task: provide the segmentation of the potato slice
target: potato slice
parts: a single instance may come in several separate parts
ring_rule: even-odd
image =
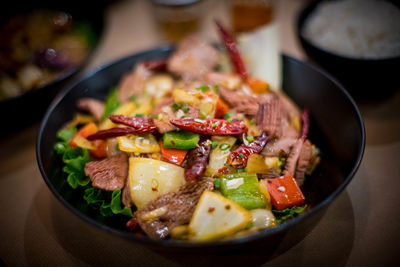
[[[184,169],[176,165],[161,161],[148,158],[144,158],[130,157],[129,162],[129,182],[131,199],[138,209],[148,204],[147,203],[161,195],[177,190],[181,185],[185,184],[184,173]]]
[[[233,234],[245,228],[252,220],[252,216],[248,211],[232,201],[220,195],[210,191],[205,191],[202,195],[189,225],[189,238],[195,240],[210,240],[228,236]]]
[[[156,139],[153,135],[149,134],[145,135],[133,135],[129,134],[125,136],[121,136],[116,138],[118,142],[119,148],[120,150],[125,152],[140,153],[153,153],[158,152],[160,151],[160,147]]]
[[[223,168],[231,151],[231,149],[236,142],[236,138],[231,136],[212,136],[211,139],[215,147],[211,150],[209,163],[205,172],[205,176],[218,177],[222,175],[219,171],[219,169]]]
[[[249,158],[247,164],[246,171],[250,173],[268,173],[270,169],[276,167],[279,162],[279,158],[277,157],[265,157],[261,155],[257,154],[251,154]]]

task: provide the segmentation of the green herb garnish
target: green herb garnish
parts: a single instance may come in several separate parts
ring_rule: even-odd
[[[205,84],[201,85],[195,89],[198,90],[199,90],[203,92],[206,92],[210,90],[209,86]]]

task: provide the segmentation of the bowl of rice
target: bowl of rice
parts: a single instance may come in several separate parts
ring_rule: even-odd
[[[310,3],[299,13],[297,24],[297,33],[301,44],[308,57],[324,68],[342,82],[356,100],[379,100],[389,96],[396,90],[400,89],[400,79],[398,75],[400,67],[400,6],[393,1],[367,0],[317,0]]]

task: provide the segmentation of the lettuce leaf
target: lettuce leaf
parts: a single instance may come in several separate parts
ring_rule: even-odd
[[[121,190],[116,190],[112,192],[108,192],[97,188],[92,187],[88,187],[85,191],[84,198],[89,206],[93,207],[95,209],[99,209],[101,215],[105,217],[114,215],[115,214],[121,214],[126,216],[133,217],[133,214],[131,208],[125,207],[122,208],[121,201]]]
[[[60,130],[57,134],[57,136],[61,141],[57,142],[54,146],[56,153],[62,155],[62,160],[65,164],[63,171],[68,174],[67,181],[71,187],[75,189],[79,186],[86,186],[91,180],[85,175],[84,170],[85,164],[90,160],[89,151],[78,147],[73,149],[69,144],[70,140],[78,130],[74,127],[70,127],[65,129]]]
[[[78,130],[74,127],[64,129],[60,130],[57,134],[59,141],[54,146],[56,153],[62,156],[62,160],[65,165],[62,170],[68,175],[66,179],[70,187],[74,189],[81,187],[83,191],[83,205],[80,206],[80,210],[85,210],[89,207],[94,209],[98,215],[95,216],[100,220],[104,220],[104,218],[119,214],[131,217],[134,217],[131,208],[125,207],[121,204],[121,190],[117,190],[110,192],[99,189],[92,186],[90,179],[84,172],[85,164],[90,161],[90,156],[89,151],[78,147],[74,148],[69,145],[69,141]]]
[[[282,210],[277,210],[273,209],[272,211],[275,216],[278,223],[279,224],[281,224],[283,222],[293,218],[301,214],[306,210],[307,206],[306,204],[302,206],[296,206]]]

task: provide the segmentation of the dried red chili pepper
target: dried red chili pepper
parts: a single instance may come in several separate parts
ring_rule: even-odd
[[[222,39],[223,39],[225,46],[230,56],[233,67],[234,66],[236,73],[240,75],[243,81],[246,81],[248,77],[248,74],[244,63],[242,59],[236,43],[234,39],[230,33],[224,28],[220,22],[216,20],[215,22],[216,24]]]
[[[137,129],[131,128],[125,127],[127,128],[113,128],[99,131],[87,137],[88,140],[93,141],[91,140],[104,139],[102,140],[107,139],[109,138],[121,136],[129,134],[138,134],[149,133],[141,129]]]
[[[126,227],[130,232],[134,232],[138,230],[139,226],[136,218],[131,218],[128,222],[127,220]]]
[[[309,131],[310,124],[309,119],[309,110],[306,108],[304,108],[301,115],[302,125],[302,127],[301,138],[303,142],[307,139]]]
[[[261,136],[256,137],[254,141],[248,145],[243,144],[230,153],[227,160],[229,164],[238,168],[244,168],[247,164],[248,159],[251,154],[259,153],[262,151],[269,139],[269,137],[264,131]]]
[[[226,120],[220,119],[204,119],[206,120],[188,119],[181,120],[175,119],[169,121],[175,126],[181,129],[205,135],[237,135],[248,132],[248,130],[244,123],[236,121],[230,122]]]
[[[227,167],[223,167],[219,169],[218,168],[218,173],[223,174],[228,174],[229,173],[229,169]]]
[[[138,236],[145,236],[145,234],[141,228],[140,227],[138,223],[136,218],[131,218],[126,224],[126,228],[132,233]]]
[[[184,175],[187,182],[191,183],[199,181],[199,180],[205,171],[208,163],[211,150],[211,141],[208,139],[201,139],[197,147],[189,151],[187,158],[187,161],[185,167]]]
[[[143,62],[145,68],[149,69],[150,70],[155,70],[162,71],[166,70],[167,64],[167,59],[161,59],[159,60],[151,60]]]
[[[122,124],[133,127],[134,128],[143,131],[143,133],[148,133],[156,131],[156,127],[152,120],[153,119],[141,117],[129,117],[121,115],[110,115],[108,118],[113,122],[115,123]]]

